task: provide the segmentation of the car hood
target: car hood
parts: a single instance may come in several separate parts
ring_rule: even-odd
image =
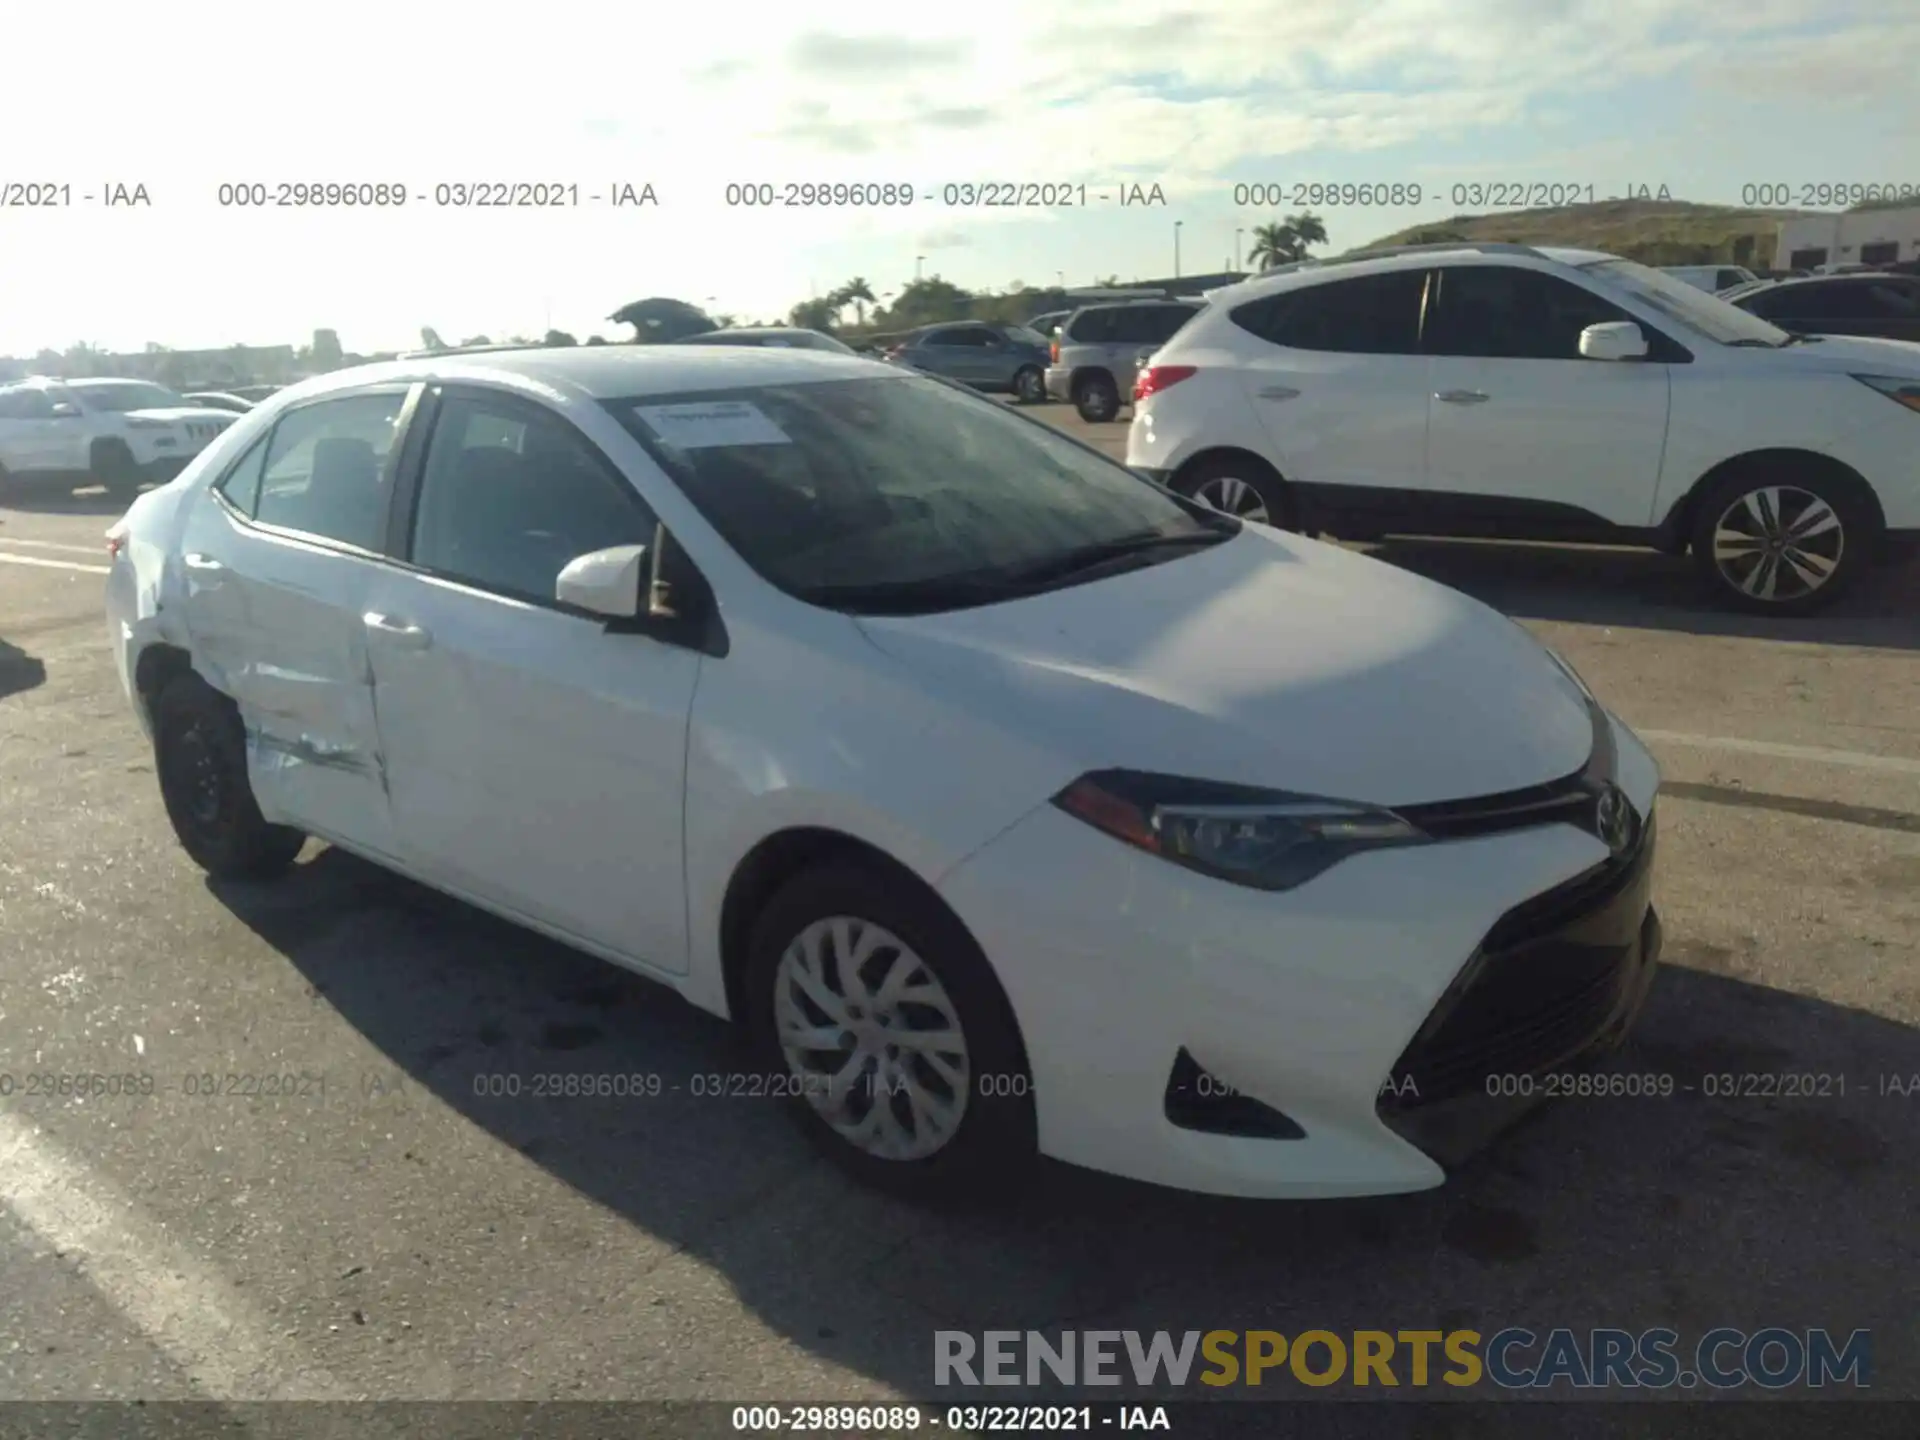
[[[211,407],[191,406],[155,407],[125,412],[129,417],[172,422],[204,421],[215,420],[231,423],[241,417],[237,413]]]
[[[1237,538],[1205,551],[1101,580],[986,607],[928,616],[862,618],[858,623],[879,648],[940,689],[945,700],[1093,767],[1137,768],[1388,805],[1409,805],[1498,793],[1558,779],[1582,768],[1593,744],[1591,711],[1580,689],[1528,634],[1493,610],[1455,591],[1353,552],[1250,525]]]
[[[1920,376],[1920,343],[1887,338],[1844,336],[1819,336],[1815,343],[1795,345],[1776,352],[1798,364],[1816,369],[1842,372]]]

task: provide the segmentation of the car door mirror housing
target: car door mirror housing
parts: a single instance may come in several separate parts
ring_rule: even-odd
[[[556,581],[555,599],[560,603],[614,620],[634,620],[642,615],[642,596],[651,596],[649,548],[643,545],[621,545],[583,554],[570,561],[560,572]]]
[[[1579,353],[1583,358],[1602,361],[1628,361],[1645,359],[1649,351],[1648,341],[1640,326],[1630,321],[1596,323],[1583,329],[1579,338]]]

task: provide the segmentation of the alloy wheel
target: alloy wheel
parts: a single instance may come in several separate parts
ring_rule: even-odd
[[[1831,503],[1800,487],[1782,485],[1757,488],[1737,497],[1718,518],[1712,536],[1713,562],[1726,583],[1753,599],[1773,603],[1797,602],[1825,587],[1839,568],[1845,552],[1845,527]]]
[[[957,1132],[964,1117],[972,1078],[966,1040],[956,1007],[936,975],[904,941],[884,928],[850,916],[814,920],[796,935],[781,956],[775,972],[774,1021],[779,1045],[799,1088],[822,1119],[847,1142],[874,1158],[898,1161],[922,1160],[942,1149]]]
[[[1266,504],[1259,490],[1248,482],[1233,476],[1218,476],[1206,481],[1195,490],[1193,498],[1210,507],[1246,521],[1263,524],[1270,523]]]
[[[1017,398],[1026,403],[1035,403],[1041,398],[1044,388],[1044,380],[1038,371],[1024,370],[1017,377]]]

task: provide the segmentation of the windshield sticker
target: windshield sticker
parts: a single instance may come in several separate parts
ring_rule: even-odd
[[[754,405],[741,401],[634,406],[634,413],[668,446],[685,451],[709,448],[780,444],[792,444],[791,438]]]

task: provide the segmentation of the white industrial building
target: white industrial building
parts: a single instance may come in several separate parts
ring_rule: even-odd
[[[1858,264],[1873,266],[1920,260],[1920,203],[1909,207],[1850,211],[1791,219],[1781,224],[1774,262],[1776,270],[1811,270],[1822,265]]]

